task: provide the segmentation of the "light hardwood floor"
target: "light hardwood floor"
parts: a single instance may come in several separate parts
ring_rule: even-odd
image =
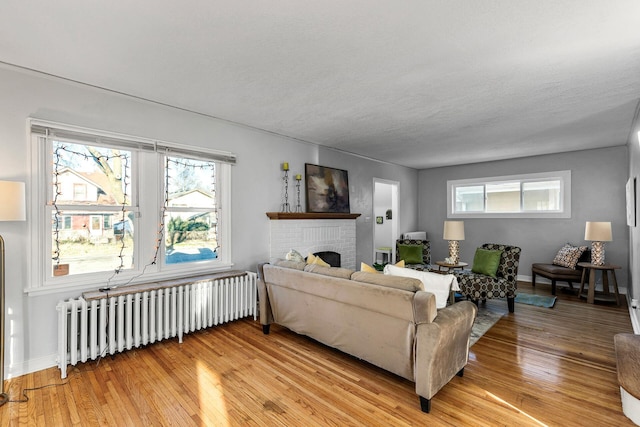
[[[392,426],[415,425],[442,426],[548,425],[553,426],[615,426],[634,425],[622,414],[612,338],[618,332],[633,332],[625,302],[621,307],[588,304],[574,296],[559,291],[555,307],[551,309],[516,304],[515,314],[507,314],[471,348],[469,363],[462,378],[456,376],[433,398],[431,414],[421,413],[413,383],[274,325],[269,336],[262,335],[261,326],[252,320],[242,320],[186,336],[183,344],[170,340],[103,359],[97,366],[95,362],[70,367],[66,384],[28,392],[28,403],[8,403],[0,408],[0,425],[94,425],[307,426]],[[59,370],[52,368],[6,381],[12,400],[22,399],[21,390],[61,382]],[[534,289],[527,283],[520,283],[520,291],[550,295],[550,285],[539,285]],[[500,309],[506,308],[506,300],[486,302]]]

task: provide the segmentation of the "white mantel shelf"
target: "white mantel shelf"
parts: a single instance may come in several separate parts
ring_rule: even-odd
[[[298,220],[321,219],[354,219],[358,218],[362,214],[356,213],[301,213],[279,212],[267,212],[266,215],[272,220]]]

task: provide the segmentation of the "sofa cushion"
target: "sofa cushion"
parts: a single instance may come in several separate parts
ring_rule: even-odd
[[[423,264],[423,259],[422,252],[423,248],[422,245],[416,245],[398,244],[398,250],[400,259],[405,261],[406,264]]]
[[[281,267],[288,268],[290,268],[303,271],[306,265],[307,265],[306,262],[302,261],[300,262],[288,260],[277,260],[279,261],[275,261],[274,265]]]
[[[498,250],[491,250],[478,248],[475,253],[472,268],[472,272],[479,274],[483,274],[495,278],[499,265],[502,251]]]
[[[574,246],[569,243],[567,243],[560,249],[553,260],[552,264],[573,269],[575,269],[577,264],[583,253],[587,250],[587,246]]]
[[[366,283],[413,292],[420,290],[424,290],[424,286],[422,282],[413,278],[407,277],[397,277],[375,273],[365,272],[361,271],[359,272],[354,272],[351,276],[351,280]]]
[[[451,290],[457,291],[460,290],[457,280],[453,275],[447,274],[442,274],[425,271],[418,271],[413,269],[401,268],[391,265],[386,265],[384,271],[385,275],[389,275],[399,277],[406,277],[415,278],[421,281],[423,285],[423,290],[433,293],[436,297],[436,304],[437,308],[442,308],[446,307],[449,296]]]
[[[307,264],[304,268],[305,272],[320,274],[327,276],[336,277],[345,279],[349,279],[354,271],[350,269],[338,267],[329,267],[317,264]]]

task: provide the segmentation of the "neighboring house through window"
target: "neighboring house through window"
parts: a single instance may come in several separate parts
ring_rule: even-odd
[[[181,276],[227,269],[231,266],[229,243],[230,169],[235,160],[233,154],[206,150],[196,150],[175,144],[147,140],[35,120],[31,121],[35,175],[33,203],[40,213],[34,225],[34,237],[31,250],[35,260],[28,290],[33,291],[58,288],[117,285]]]

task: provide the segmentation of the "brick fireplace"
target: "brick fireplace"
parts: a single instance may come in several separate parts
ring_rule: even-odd
[[[341,266],[346,268],[355,269],[356,259],[356,219],[360,214],[280,213],[267,213],[270,219],[270,260],[281,259],[293,248],[305,257],[310,253],[325,251],[333,251],[341,254]]]

